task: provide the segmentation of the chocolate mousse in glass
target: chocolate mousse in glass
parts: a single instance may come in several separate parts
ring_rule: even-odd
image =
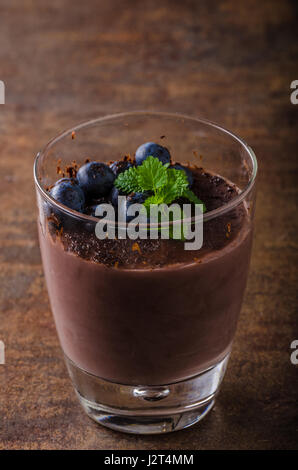
[[[72,128],[50,141],[36,157],[34,172],[39,212],[38,225],[42,258],[52,310],[68,370],[80,402],[88,415],[99,423],[120,431],[143,434],[169,432],[187,427],[201,420],[212,407],[227,366],[247,279],[251,252],[257,164],[253,151],[244,141],[225,129],[213,123],[176,114],[145,112],[132,112],[95,119]],[[206,211],[203,216],[203,246],[197,250],[184,250],[184,241],[171,239],[141,240],[97,238],[95,228],[98,221],[94,211],[97,204],[112,201],[112,192],[93,199],[87,193],[74,209],[56,199],[52,189],[60,178],[70,178],[74,185],[78,185],[77,171],[91,161],[106,163],[116,162],[113,169],[133,163],[136,149],[146,142],[153,142],[168,149],[173,163],[184,165],[192,174],[192,191],[205,203]]]

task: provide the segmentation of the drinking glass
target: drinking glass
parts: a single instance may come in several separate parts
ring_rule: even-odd
[[[150,112],[129,112],[95,119],[65,131],[50,141],[36,156],[34,171],[38,208],[38,226],[42,258],[51,306],[68,370],[77,396],[86,413],[98,423],[120,431],[143,434],[169,432],[187,427],[201,420],[212,408],[226,369],[231,350],[248,274],[252,240],[256,186],[257,162],[252,149],[241,139],[229,131],[211,122],[177,114]],[[168,148],[174,161],[204,168],[215,176],[219,175],[238,189],[234,198],[203,215],[204,240],[210,241],[218,224],[226,223],[226,243],[222,246],[208,244],[197,251],[201,262],[191,261],[186,250],[185,259],[159,267],[141,266],[108,266],[95,254],[104,250],[103,240],[93,240],[97,218],[74,211],[53,199],[48,190],[63,174],[63,168],[75,161],[79,167],[88,159],[106,162],[117,160],[126,155],[132,155],[140,145],[150,140]],[[241,227],[234,236],[233,229],[238,213],[242,214]],[[121,239],[115,249],[122,250]]]

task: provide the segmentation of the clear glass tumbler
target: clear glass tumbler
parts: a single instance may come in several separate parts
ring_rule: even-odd
[[[99,423],[120,431],[143,434],[169,432],[187,427],[201,420],[212,407],[225,372],[235,333],[248,273],[252,239],[257,162],[252,149],[242,140],[225,129],[213,123],[177,114],[146,112],[131,112],[95,119],[68,130],[49,142],[35,159],[34,174],[39,212],[38,225],[42,258],[52,310],[68,370],[80,403],[90,417]],[[125,250],[130,249],[127,241],[115,240],[104,246],[105,241],[96,239],[94,233],[98,219],[72,210],[54,200],[47,189],[61,177],[62,169],[74,161],[80,167],[87,159],[105,162],[116,160],[126,154],[133,155],[138,146],[149,140],[167,146],[175,162],[203,167],[214,175],[214,185],[218,174],[237,189],[235,197],[204,214],[204,244],[197,254],[185,252],[185,259],[159,267],[106,265],[102,260],[102,252],[108,249]],[[209,243],[219,224],[225,227],[226,243],[220,245]]]

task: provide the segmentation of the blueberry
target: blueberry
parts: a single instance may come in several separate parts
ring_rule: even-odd
[[[167,148],[164,147],[152,142],[149,142],[144,144],[139,147],[138,148],[135,154],[136,165],[140,165],[142,164],[144,160],[150,156],[152,156],[159,159],[163,164],[170,163],[171,157],[169,152]]]
[[[82,188],[88,198],[92,197],[95,198],[107,195],[111,188],[115,179],[115,176],[113,172],[105,163],[95,162],[89,162],[82,166],[79,170],[77,174],[77,179],[81,188]]]
[[[126,205],[126,210],[133,204],[143,204],[146,199],[149,195],[149,192],[145,192],[141,193],[139,192],[135,192],[137,193],[131,193],[131,194],[127,196]],[[128,222],[133,219],[137,216],[137,212],[136,215],[133,216],[129,215],[126,214],[126,221]]]
[[[102,204],[106,204],[110,201],[107,200],[107,198],[102,197],[96,199],[88,200],[86,206],[85,204],[85,208],[84,213],[91,216],[96,217],[95,213],[96,211],[97,206]]]
[[[190,188],[191,187],[193,183],[193,175],[191,170],[187,167],[177,163],[170,168],[173,168],[177,170],[181,170],[185,172],[189,183]]]
[[[132,204],[133,203],[138,203],[142,204],[149,195],[149,192],[147,191],[143,193],[138,192],[127,195],[114,186],[110,194],[110,199],[113,205],[116,207],[118,206],[118,196],[126,196],[128,205]]]
[[[117,177],[120,173],[121,173],[127,170],[133,166],[132,162],[131,162],[127,160],[119,160],[121,161],[116,161],[111,164],[110,163],[110,168]]]
[[[131,194],[127,196],[127,207],[128,207],[132,204],[143,204],[149,194],[149,192],[142,192],[144,193],[138,192],[134,192],[136,193],[131,193]]]
[[[50,194],[56,201],[61,203],[74,210],[81,212],[83,211],[85,200],[84,192],[83,191],[78,184],[78,182],[73,178],[62,178],[56,182],[54,186],[50,189]]]
[[[126,205],[125,207],[127,212],[128,207],[133,204],[143,204],[146,198],[150,195],[149,192],[139,193],[141,192],[131,193],[130,195],[126,195],[120,191],[115,187],[111,190],[110,197],[112,203],[114,207],[118,208],[118,196],[125,196],[126,198]],[[130,216],[126,215],[126,220],[128,221],[132,220],[135,216]]]
[[[122,196],[125,194],[118,190],[119,189],[114,186],[111,191],[110,195],[110,199],[114,207],[117,207],[118,205],[118,196]]]

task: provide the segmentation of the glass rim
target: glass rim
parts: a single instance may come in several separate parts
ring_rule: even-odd
[[[218,208],[203,214],[203,222],[204,222],[223,215],[240,204],[251,190],[254,186],[257,174],[258,166],[256,155],[250,146],[241,138],[227,129],[211,121],[178,113],[154,111],[133,111],[107,115],[82,122],[73,127],[63,131],[51,139],[37,154],[34,161],[33,169],[35,185],[43,197],[49,202],[63,212],[73,217],[87,221],[97,222],[101,219],[97,217],[81,213],[70,208],[56,201],[43,187],[38,174],[38,166],[40,158],[47,153],[49,149],[62,139],[67,136],[82,129],[95,124],[119,118],[137,115],[176,118],[196,122],[210,127],[216,129],[232,138],[233,140],[237,141],[250,157],[252,164],[252,171],[248,182],[244,189],[242,190],[232,199]],[[188,218],[178,222],[194,223],[199,218],[195,217]],[[201,220],[202,215],[198,216]],[[121,224],[115,223],[116,226]]]

